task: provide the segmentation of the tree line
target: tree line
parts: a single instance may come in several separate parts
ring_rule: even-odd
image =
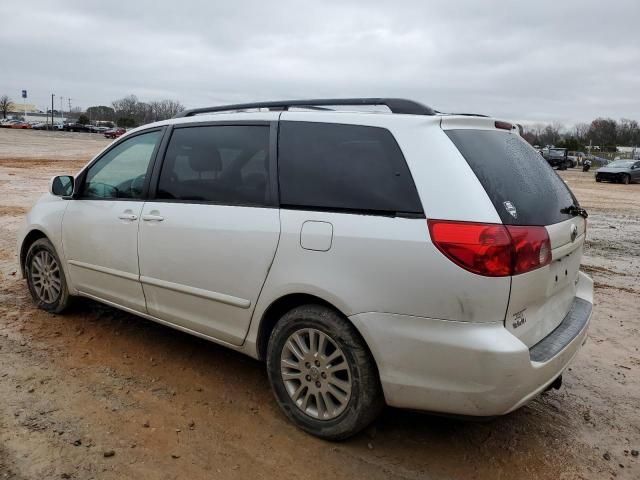
[[[134,127],[148,123],[168,119],[185,109],[181,101],[170,99],[165,99],[146,102],[140,101],[136,95],[129,95],[113,101],[110,106],[101,105],[88,107],[85,111],[78,107],[73,108],[68,112],[67,117],[75,120],[79,123],[86,124],[97,121],[108,121],[125,128]],[[16,107],[9,95],[0,95],[0,112],[3,118]],[[53,109],[54,114],[59,114],[58,110]],[[47,113],[51,113],[51,110],[47,109]]]
[[[77,119],[88,122],[99,120],[106,121],[111,121],[121,127],[135,127],[141,125],[171,118],[185,109],[181,102],[177,100],[167,99],[145,102],[139,100],[137,96],[130,95],[113,101],[110,107],[104,105],[88,107],[83,114],[84,118]]]
[[[599,117],[595,119],[590,123],[579,123],[571,128],[565,128],[559,121],[548,124],[537,124],[523,127],[522,136],[532,145],[544,146],[551,145],[566,148],[570,150],[584,150],[588,145],[598,146],[601,151],[616,151],[616,146],[640,146],[640,126],[636,120],[624,119],[617,120]]]

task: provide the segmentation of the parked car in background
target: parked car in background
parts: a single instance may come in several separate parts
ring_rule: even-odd
[[[64,131],[77,132],[89,132],[91,131],[88,125],[81,124],[79,123],[72,122],[68,123],[64,123],[62,128]]]
[[[558,148],[550,147],[544,157],[551,166],[556,168],[559,170],[566,170],[569,166],[573,166],[571,160],[568,159],[567,150],[566,148]]]
[[[326,439],[339,440],[359,432],[374,420],[384,406],[484,417],[510,413],[549,388],[559,388],[562,374],[585,342],[593,304],[593,282],[580,268],[587,226],[586,213],[563,181],[509,123],[486,117],[442,114],[411,100],[362,98],[258,103],[198,109],[130,131],[101,152],[75,177],[57,176],[30,212],[18,237],[18,259],[35,305],[48,312],[62,313],[74,295],[87,297],[223,345],[264,361],[273,393],[284,414],[301,429]],[[387,106],[390,112],[334,111],[333,106]]]
[[[21,123],[19,120],[11,119],[7,119],[9,120],[4,119],[4,121],[0,122],[0,127],[5,128],[13,128],[13,125]]]
[[[107,138],[113,138],[111,139],[117,138],[127,132],[124,128],[115,128],[113,129],[109,129],[105,131],[104,132],[104,137]]]
[[[640,181],[640,160],[624,159],[614,160],[614,161],[599,169],[595,173],[595,178],[596,182],[607,181],[626,184],[636,181]]]
[[[19,121],[12,123],[10,128],[17,129],[31,129],[32,127],[30,123],[22,121]]]
[[[103,126],[89,125],[89,128],[92,133],[103,133],[109,130],[111,128]]]

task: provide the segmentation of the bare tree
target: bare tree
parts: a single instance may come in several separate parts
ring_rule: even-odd
[[[133,126],[171,118],[184,109],[184,106],[177,100],[166,99],[148,102],[142,102],[134,95],[130,95],[112,102],[116,120],[121,123]]]
[[[573,134],[578,141],[582,144],[588,144],[588,137],[589,129],[590,125],[586,123],[579,123],[574,126]]]
[[[10,98],[6,95],[2,95],[1,97],[0,95],[0,110],[3,114],[3,118],[6,118],[7,113],[9,112],[12,107],[13,109],[13,103]]]
[[[113,100],[112,105],[117,117],[121,117],[135,119],[139,111],[139,102],[138,98],[134,95],[130,95],[114,101]]]
[[[589,133],[589,137],[594,143],[602,148],[605,147],[614,148],[617,142],[617,123],[615,120],[608,118],[597,118],[591,122]]]
[[[633,146],[637,144],[640,137],[640,128],[638,123],[636,120],[632,120],[623,118],[617,123],[617,143],[620,145],[629,146]]]
[[[542,145],[555,145],[561,141],[561,135],[562,125],[557,122],[553,123],[545,126],[540,139]]]
[[[150,107],[153,121],[158,121],[167,119],[171,118],[184,109],[184,107],[178,100],[164,99],[162,100],[149,102]]]

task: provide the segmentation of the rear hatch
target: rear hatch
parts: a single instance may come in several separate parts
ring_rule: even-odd
[[[575,298],[586,228],[586,219],[576,213],[577,201],[566,184],[537,152],[513,130],[495,128],[493,120],[474,121],[473,127],[463,126],[454,120],[449,122],[443,121],[445,132],[466,160],[485,190],[504,225],[544,227],[548,233],[551,249],[551,262],[543,267],[512,276],[511,290],[504,326],[530,348],[554,330],[562,321],[569,311]]]

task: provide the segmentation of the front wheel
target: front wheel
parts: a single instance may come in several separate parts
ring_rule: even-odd
[[[384,404],[378,373],[374,362],[364,342],[355,329],[346,319],[330,308],[319,305],[304,305],[293,309],[281,318],[270,336],[267,355],[267,368],[270,382],[278,403],[287,417],[300,428],[316,436],[329,440],[341,440],[356,434],[367,426],[378,416]]]
[[[626,174],[625,174],[622,176],[621,183],[625,184],[625,185],[630,183],[630,176]]]
[[[28,288],[35,303],[39,308],[52,313],[59,313],[68,307],[70,298],[63,269],[54,247],[48,239],[43,238],[36,241],[30,246],[26,258],[25,266]]]

